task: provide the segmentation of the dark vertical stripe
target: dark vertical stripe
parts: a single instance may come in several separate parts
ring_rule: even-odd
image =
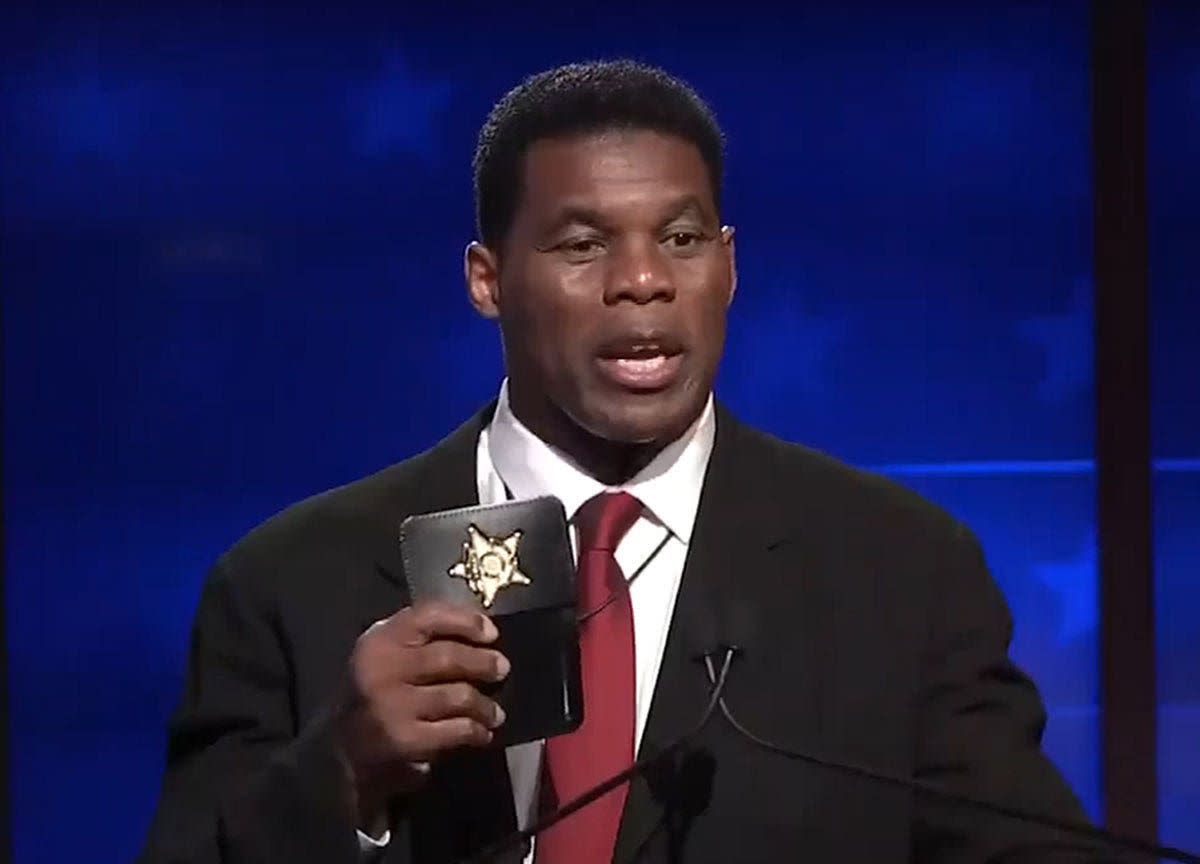
[[[1103,729],[1104,816],[1109,828],[1148,839],[1157,836],[1156,731],[1156,697],[1150,478],[1147,225],[1145,167],[1146,6],[1134,0],[1094,0],[1092,7],[1092,109],[1094,176],[1096,434]]]

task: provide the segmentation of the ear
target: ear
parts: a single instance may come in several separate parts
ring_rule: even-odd
[[[497,256],[489,248],[478,242],[471,242],[466,248],[464,256],[464,272],[467,290],[471,304],[482,317],[495,320],[499,315],[500,290],[499,279],[499,264]]]
[[[735,246],[734,237],[736,229],[732,226],[726,225],[721,228],[721,242],[725,246],[729,272],[729,295],[727,301],[727,305],[732,303],[737,287],[737,276]]]

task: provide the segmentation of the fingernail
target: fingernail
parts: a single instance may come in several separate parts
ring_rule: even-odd
[[[495,704],[494,719],[492,726],[493,729],[500,726],[506,720],[506,714],[501,706]]]
[[[495,680],[501,680],[507,676],[511,670],[511,662],[502,654],[497,654],[495,665]]]
[[[482,635],[483,639],[487,641],[491,641],[497,638],[499,634],[497,628],[490,618],[483,616]]]

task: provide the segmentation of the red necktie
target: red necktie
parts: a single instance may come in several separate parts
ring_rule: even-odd
[[[596,784],[627,767],[634,759],[635,713],[635,655],[632,608],[624,576],[613,554],[620,540],[638,518],[643,504],[627,493],[601,493],[583,504],[575,518],[579,542],[577,581],[584,711],[584,722],[575,732],[546,741],[542,778],[545,804],[562,805]],[[624,784],[536,837],[535,864],[608,864],[612,861],[617,832],[628,789]]]

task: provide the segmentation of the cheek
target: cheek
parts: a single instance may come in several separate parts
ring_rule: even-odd
[[[525,356],[543,369],[543,374],[552,377],[565,371],[562,367],[586,349],[590,329],[596,318],[589,302],[591,291],[585,280],[569,274],[531,270],[514,281],[501,306],[501,324],[508,353]]]
[[[707,358],[710,365],[715,363],[720,354],[725,336],[730,296],[730,287],[725,271],[717,267],[709,267],[704,272],[702,286],[694,298],[689,317],[693,337],[701,354]]]
[[[596,324],[598,313],[603,311],[603,291],[597,286],[602,274],[600,261],[590,265],[578,267],[546,267],[531,284],[534,288],[528,298],[531,316],[536,316],[544,330],[550,330],[555,341],[569,350],[588,340],[588,334]]]

